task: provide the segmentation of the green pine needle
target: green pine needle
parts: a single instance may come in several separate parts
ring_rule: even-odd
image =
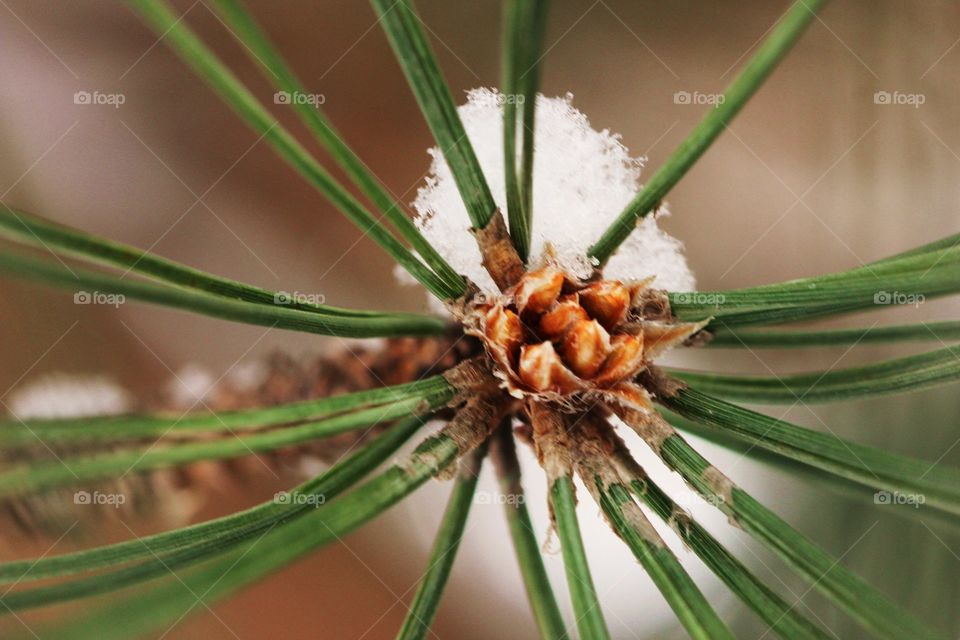
[[[844,271],[783,282],[733,290],[689,292],[671,292],[669,296],[672,310],[680,318],[686,320],[713,319],[708,328],[722,333],[743,326],[791,322],[841,314],[864,309],[881,310],[893,305],[910,304],[918,306],[929,298],[960,292],[960,247],[952,243],[946,248],[943,240],[886,259]]]
[[[533,211],[533,176],[535,117],[537,96],[542,71],[543,47],[550,0],[526,0],[523,21],[525,36],[526,59],[525,68],[521,70],[517,81],[521,93],[524,97],[521,113],[522,136],[521,165],[519,174],[521,201],[521,205],[527,219],[532,221]]]
[[[96,480],[120,476],[131,472],[176,466],[203,460],[216,460],[243,456],[291,446],[384,422],[432,410],[450,400],[451,394],[432,396],[426,403],[423,398],[414,398],[300,425],[247,435],[233,435],[218,440],[177,444],[162,447],[151,445],[121,451],[82,456],[65,456],[49,462],[35,462],[11,467],[0,472],[0,497],[40,491],[60,486],[80,484]]]
[[[462,538],[479,477],[480,467],[486,452],[486,446],[482,446],[463,459],[429,558],[427,571],[423,576],[413,601],[397,636],[397,640],[420,640],[427,636],[436,613]]]
[[[751,330],[743,331],[719,331],[713,335],[707,346],[718,348],[741,347],[746,348],[806,348],[810,347],[856,345],[933,341],[942,343],[960,340],[960,321],[943,321],[907,325],[879,326],[817,331],[775,331]]]
[[[392,235],[390,231],[325,170],[317,161],[263,106],[239,80],[184,23],[176,14],[166,0],[129,0],[148,23],[223,99],[288,162],[313,186],[324,195],[359,228],[379,245],[432,293],[442,300],[456,298],[459,294],[430,270]]]
[[[318,105],[294,99],[290,103],[317,140],[360,189],[376,206],[451,290],[456,292],[458,297],[466,291],[465,282],[423,236],[404,211],[403,206],[390,194],[362,160],[355,154],[328,120]],[[241,42],[253,61],[264,70],[267,77],[276,87],[294,97],[308,94],[303,85],[245,8],[241,0],[213,0],[213,4],[232,32]]]
[[[899,394],[952,382],[960,378],[960,347],[947,347],[930,352],[850,368],[780,376],[751,376],[672,370],[671,374],[707,393],[715,394],[735,401],[766,404],[793,404],[801,401],[806,404],[837,401],[888,394]]]
[[[132,596],[98,613],[79,617],[55,631],[53,636],[82,640],[126,640],[133,635],[142,635],[168,628],[171,622],[182,619],[187,612],[195,611],[196,593],[204,593],[204,602],[211,603],[230,595],[326,544],[338,540],[406,497],[456,460],[461,451],[457,442],[442,432],[425,440],[409,455],[350,494],[306,514],[301,518],[273,527],[256,539],[186,575],[166,580],[164,584],[145,593]]]
[[[672,397],[658,398],[664,405],[683,416],[777,454],[859,483],[874,489],[915,496],[924,496],[925,504],[955,514],[960,514],[960,470],[879,450],[842,439],[833,432],[826,434],[766,416],[715,398],[689,386]]]
[[[472,146],[457,112],[450,92],[421,26],[421,21],[410,0],[371,0],[396,56],[436,141],[450,168],[474,228],[484,229],[497,208]]]
[[[75,267],[68,269],[60,264],[11,253],[0,253],[0,272],[10,275],[73,290],[75,296],[112,295],[117,305],[128,299],[165,306],[235,322],[310,333],[343,337],[382,337],[412,335],[439,335],[447,330],[446,322],[438,318],[408,313],[387,313],[351,316],[340,314],[330,314],[314,309],[306,310],[284,306],[247,302],[183,287],[124,278]]]
[[[501,493],[504,499],[504,511],[518,564],[529,603],[542,639],[547,640],[569,637],[552,587],[544,565],[539,543],[526,504],[526,498],[521,481],[520,469],[511,424],[504,424],[496,433],[491,457],[496,469]]]
[[[605,485],[600,478],[596,478],[600,505],[608,519],[656,585],[690,636],[697,640],[734,640],[732,633],[721,620],[671,551],[665,546],[655,544],[642,534],[625,514],[623,509],[625,505],[636,506],[626,488],[621,484]]]
[[[279,292],[270,291],[204,272],[134,247],[82,232],[0,204],[0,234],[7,234],[13,239],[39,248],[58,249],[71,256],[120,268],[184,287],[245,301],[318,312],[330,315],[357,316],[377,316],[379,312],[348,309],[310,303]]]
[[[555,519],[558,536],[560,540],[567,580],[578,630],[583,640],[596,640],[609,639],[610,636],[594,586],[582,540],[576,513],[576,501],[572,479],[568,476],[562,476],[553,481],[549,494],[551,510]]]
[[[786,640],[826,640],[832,637],[801,615],[795,606],[790,605],[757,578],[704,528],[691,518],[650,479],[629,456],[628,451],[618,451],[621,474],[634,494],[645,502],[663,521],[668,523],[683,541],[728,587],[738,597],[764,620],[772,630]]]
[[[798,39],[824,0],[797,0],[766,37],[745,67],[724,92],[724,101],[712,108],[699,124],[644,186],[589,251],[589,255],[603,265],[631,233],[639,219],[656,209],[667,194],[696,162],[754,94]]]
[[[505,186],[509,230],[512,242],[522,260],[526,261],[530,251],[531,222],[530,211],[524,210],[517,170],[517,110],[516,97],[518,93],[517,82],[520,69],[525,64],[523,29],[523,19],[524,9],[532,3],[522,0],[507,0],[503,5],[503,24],[501,37],[502,79],[503,143]]]
[[[502,53],[502,82],[505,184],[510,235],[517,252],[524,261],[529,257],[532,225],[532,169],[534,146],[534,126],[536,99],[540,75],[540,58],[548,5],[548,0],[508,0],[503,4]],[[517,141],[519,137],[522,148],[521,167],[517,167]],[[521,120],[518,134],[518,105]]]
[[[145,581],[167,576],[171,572],[224,553],[240,544],[294,518],[300,517],[343,492],[395,452],[425,421],[420,418],[409,418],[400,421],[371,443],[312,480],[304,483],[287,493],[303,501],[269,501],[240,512],[180,529],[77,552],[32,560],[0,564],[0,580],[17,584],[32,580],[78,573],[140,561],[140,563],[53,585],[15,591],[0,597],[6,612],[42,606],[112,591]]]
[[[283,405],[223,412],[200,412],[166,416],[118,416],[32,420],[17,419],[0,422],[0,443],[7,445],[35,445],[39,442],[74,442],[105,441],[116,443],[121,441],[160,437],[165,435],[184,436],[214,432],[241,432],[268,426],[289,425],[358,409],[411,399],[425,399],[435,396],[453,395],[453,389],[442,376],[433,376],[415,382],[332,396]]]
[[[840,561],[810,541],[740,488],[733,486],[724,491],[718,490],[716,479],[704,473],[714,468],[678,435],[674,434],[664,440],[655,450],[669,467],[676,471],[711,503],[726,513],[741,527],[772,550],[822,593],[879,637],[895,640],[932,640],[944,637],[925,626],[904,609],[888,599],[844,567]]]

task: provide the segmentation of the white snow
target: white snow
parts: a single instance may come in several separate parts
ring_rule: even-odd
[[[75,375],[63,373],[52,373],[43,376],[13,391],[7,402],[10,414],[21,419],[48,419],[88,417],[106,415],[117,415],[129,412],[133,406],[133,400],[126,390],[113,381],[103,376]]]
[[[535,264],[548,243],[554,248],[559,265],[575,276],[586,277],[592,270],[586,252],[638,191],[643,158],[632,158],[617,134],[593,129],[587,117],[573,106],[571,93],[557,99],[538,96],[535,129],[532,248],[531,262]],[[497,290],[481,265],[479,250],[469,230],[470,221],[449,169],[438,148],[428,151],[433,159],[430,172],[413,205],[417,211],[416,224],[433,245],[454,268],[491,294]],[[654,287],[685,291],[696,288],[679,241],[660,230],[653,216],[645,218],[609,262],[604,273],[608,278],[625,280],[656,276]],[[506,208],[503,163],[501,99],[495,90],[481,88],[468,91],[468,102],[458,109],[494,198],[505,215]]]

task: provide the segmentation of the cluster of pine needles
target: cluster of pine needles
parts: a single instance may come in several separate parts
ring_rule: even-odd
[[[763,582],[651,480],[636,462],[613,426],[628,426],[697,493],[782,560],[874,637],[909,640],[944,637],[845,568],[843,564],[729,479],[688,444],[678,429],[784,463],[871,489],[925,496],[926,508],[960,516],[960,471],[891,453],[775,419],[731,403],[816,403],[903,392],[955,380],[960,374],[960,353],[951,347],[869,365],[772,379],[659,368],[652,357],[669,346],[782,348],[957,339],[960,322],[818,331],[755,328],[873,309],[877,291],[904,291],[930,298],[960,292],[960,236],[952,236],[851,270],[727,292],[671,292],[603,280],[603,267],[642,217],[650,215],[764,81],[815,16],[820,0],[798,0],[778,21],[715,105],[588,252],[597,271],[586,281],[542,285],[544,263],[530,257],[535,109],[547,0],[503,0],[502,92],[526,98],[503,105],[507,211],[502,215],[493,199],[411,0],[371,1],[462,196],[488,271],[502,291],[492,302],[445,261],[314,104],[292,104],[308,129],[364,196],[366,204],[352,195],[269,112],[164,0],[129,0],[149,26],[305,179],[451,310],[454,321],[426,315],[347,309],[295,300],[278,304],[277,293],[226,279],[5,206],[0,210],[0,232],[9,241],[0,257],[0,272],[74,289],[79,287],[237,322],[338,337],[437,340],[466,337],[477,345],[446,371],[397,384],[288,404],[225,412],[44,420],[12,418],[0,425],[0,445],[9,464],[0,469],[0,497],[11,500],[138,473],[295,447],[378,425],[389,425],[324,472],[288,492],[303,499],[267,502],[237,513],[137,539],[57,555],[0,563],[0,613],[10,614],[141,585],[108,610],[96,610],[55,626],[56,638],[125,638],[164,630],[202,601],[215,602],[361,526],[439,475],[454,481],[430,562],[398,638],[422,638],[429,632],[469,511],[481,466],[489,456],[499,477],[509,527],[533,616],[544,639],[570,637],[545,571],[525,504],[515,445],[532,444],[545,471],[552,522],[558,532],[579,636],[589,640],[609,637],[578,527],[574,477],[579,477],[611,526],[646,571],[691,637],[712,640],[734,637],[644,514],[655,513],[773,632],[784,638],[825,639],[833,636]],[[303,94],[304,87],[238,0],[209,0],[277,90]],[[385,470],[360,484],[428,423],[444,425]],[[59,460],[24,457],[41,445],[67,452]],[[554,341],[549,330],[553,312],[570,314]],[[75,263],[67,270],[35,249],[54,251]],[[141,276],[125,279],[92,263]]]

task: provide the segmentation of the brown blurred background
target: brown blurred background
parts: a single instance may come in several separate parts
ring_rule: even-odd
[[[274,289],[322,293],[332,305],[420,310],[424,299],[419,289],[395,286],[391,262],[278,158],[119,1],[3,0],[0,13],[0,199],[64,223],[151,250],[199,268]],[[662,226],[684,241],[701,289],[740,287],[855,266],[959,230],[960,126],[957,117],[960,6],[950,2],[836,0],[829,4],[782,67],[669,198],[673,214]],[[718,93],[785,7],[786,2],[648,2],[555,0],[549,23],[543,92],[555,96],[569,91],[595,127],[620,132],[627,147],[657,168],[700,117],[703,107],[674,104],[675,91]],[[216,372],[279,349],[299,352],[329,348],[322,338],[242,326],[132,304],[119,309],[72,305],[69,294],[0,280],[0,391],[51,371],[111,374],[133,389],[154,389],[187,363],[198,363]],[[427,168],[430,136],[369,7],[361,2],[282,0],[248,4],[310,89],[326,96],[325,111],[363,159],[404,202],[410,202]],[[416,582],[426,555],[420,544],[409,553],[390,545],[393,527],[380,520],[361,532],[215,609],[240,638],[392,638],[406,610],[395,599]],[[955,531],[930,518],[910,522],[878,509],[867,499],[825,494],[804,479],[783,494],[799,527],[839,555],[875,521],[879,523],[844,561],[933,623],[958,632],[955,608],[960,549]],[[958,464],[956,393],[942,389],[899,398],[819,408],[816,413],[842,435],[911,455]],[[418,5],[458,102],[467,88],[499,84],[499,5],[490,1],[453,3],[421,0]],[[457,571],[434,630],[442,638],[487,638],[503,633],[504,606]],[[699,363],[761,373],[843,366],[900,353],[902,349],[867,348],[783,354],[717,351],[696,357]],[[193,25],[262,100],[271,105],[273,90],[250,64],[240,46],[201,1],[177,3]],[[957,317],[957,304],[933,302],[843,321],[851,326]],[[201,614],[167,638],[233,638],[216,618]],[[77,90],[124,94],[121,108],[73,104]],[[533,630],[520,603],[509,611],[510,637],[531,637]],[[921,94],[921,106],[875,104],[876,91]],[[268,496],[276,487],[266,485],[217,507],[223,512]],[[839,616],[826,609],[820,615],[840,637],[856,637]],[[802,406],[786,416],[819,429],[820,421]],[[740,614],[742,637],[759,637],[763,628]],[[288,110],[278,109],[282,121],[315,149]],[[789,588],[801,595],[806,588],[785,576]]]

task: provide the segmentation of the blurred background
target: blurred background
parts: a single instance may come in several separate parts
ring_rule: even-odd
[[[118,0],[2,0],[0,9],[0,198],[6,203],[212,272],[277,290],[321,292],[329,305],[421,311],[425,295],[417,288],[396,286],[391,261],[283,163]],[[944,1],[834,0],[758,95],[668,198],[673,214],[661,226],[683,241],[701,289],[731,288],[850,268],[958,231],[960,224],[959,5]],[[787,2],[650,2],[553,0],[542,91],[549,96],[570,93],[595,128],[619,132],[630,151],[658,167],[708,108],[675,99],[677,92],[712,94],[721,90],[786,7]],[[146,306],[74,306],[69,294],[4,279],[0,283],[0,389],[5,395],[46,373],[107,374],[136,392],[153,393],[189,364],[219,373],[279,350],[298,354],[342,347],[317,337],[236,325]],[[229,601],[169,632],[167,638],[393,638],[423,568],[447,488],[435,483],[416,501]],[[247,3],[310,89],[324,95],[326,112],[360,156],[403,202],[411,201],[429,165],[431,138],[370,7],[361,2],[280,0]],[[734,460],[733,475],[866,579],[934,625],[960,634],[957,611],[960,541],[956,530],[922,509],[913,519],[874,503],[869,492],[841,493],[805,476],[794,478]],[[498,505],[477,508],[434,629],[440,638],[534,637]],[[949,387],[899,397],[816,407],[772,408],[771,415],[942,464],[960,464],[957,394]],[[418,6],[458,103],[468,88],[499,84],[499,4],[419,0]],[[615,613],[607,616],[618,638],[683,638],[652,588],[622,581],[625,571],[643,572],[602,546],[590,549],[601,593]],[[717,350],[686,356],[685,364],[764,374],[849,366],[919,348],[860,347],[791,352]],[[730,545],[790,601],[802,600],[838,638],[861,637],[839,614],[742,535],[733,533]],[[203,0],[176,3],[187,19],[263,101],[272,106],[272,90]],[[957,303],[935,301],[835,321],[844,327],[957,318]],[[241,492],[221,494],[204,518],[268,498],[281,485],[265,480]],[[739,637],[764,638],[763,625],[712,587]],[[123,94],[122,106],[74,104],[77,91]],[[6,541],[5,559],[50,547]],[[274,111],[312,149],[316,149],[288,109]],[[910,104],[888,104],[879,92],[914,96]],[[596,508],[583,503],[580,518],[598,520]],[[552,574],[562,576],[558,554],[548,558]],[[23,631],[13,620],[0,628]]]

